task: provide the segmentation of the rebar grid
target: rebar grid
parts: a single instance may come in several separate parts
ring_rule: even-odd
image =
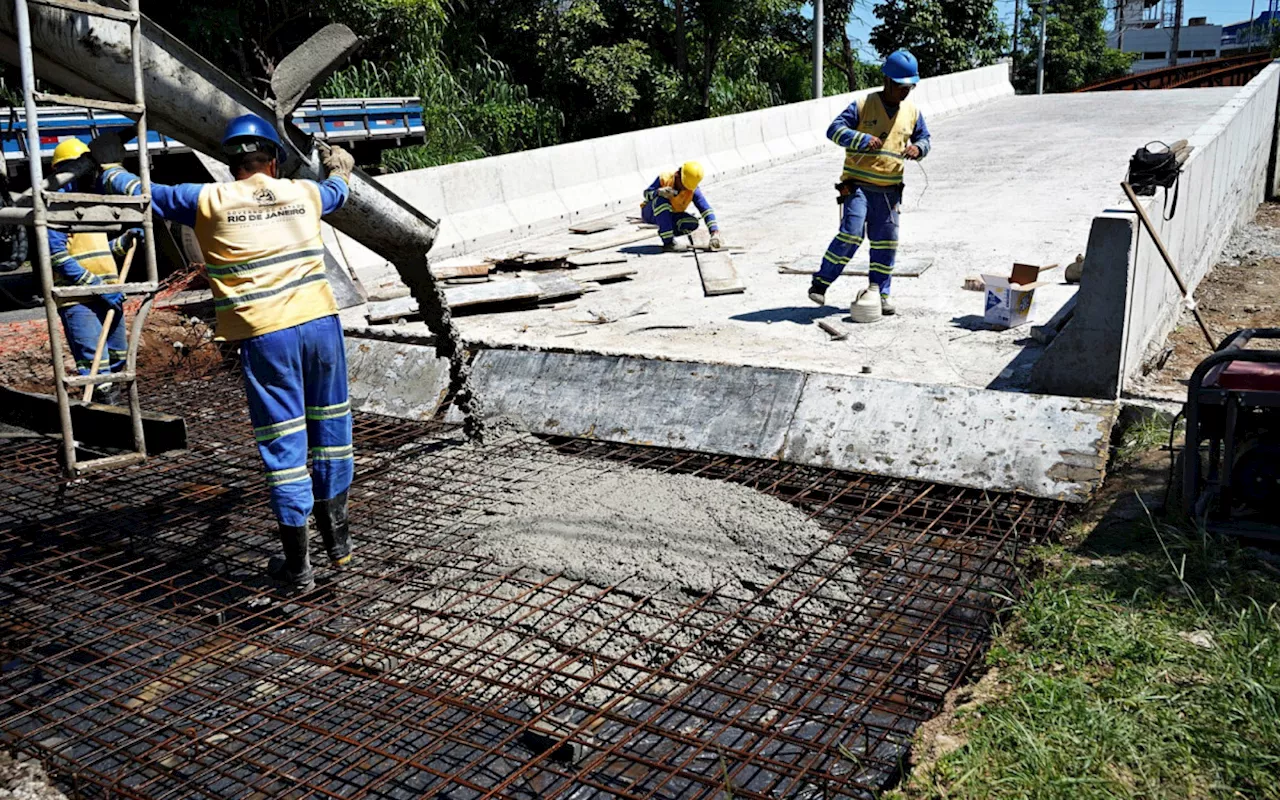
[[[578,440],[550,440],[551,448],[513,434],[483,446],[468,445],[451,426],[356,414],[357,467],[350,511],[359,546],[356,567],[337,576],[317,553],[321,586],[297,602],[281,604],[259,576],[263,560],[276,548],[267,495],[237,374],[223,373],[166,384],[149,392],[148,407],[186,411],[192,448],[122,472],[65,484],[59,481],[56,444],[43,439],[0,442],[0,687],[0,741],[41,759],[74,794],[118,797],[710,797],[867,797],[897,777],[912,734],[984,652],[993,616],[1016,590],[1018,549],[1053,532],[1064,511],[1058,503],[764,461]],[[685,473],[744,484],[793,504],[821,523],[832,539],[764,586],[733,587],[680,602],[640,584],[603,587],[499,564],[471,553],[476,525],[516,482],[529,482],[568,459],[597,475],[602,464]]]

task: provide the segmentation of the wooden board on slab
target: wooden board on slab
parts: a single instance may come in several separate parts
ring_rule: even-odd
[[[651,238],[657,238],[653,229],[644,230],[622,229],[601,234],[595,234],[588,238],[584,238],[581,244],[574,244],[570,249],[575,252],[591,252],[615,248],[624,245]]]
[[[445,279],[469,277],[480,277],[487,276],[494,268],[494,263],[486,261],[464,264],[442,265],[431,265],[431,271],[434,276],[441,279]]]
[[[582,235],[593,234],[614,228],[618,224],[614,221],[603,219],[597,219],[573,224],[568,227],[571,233]]]
[[[605,264],[576,269],[569,273],[570,277],[579,282],[595,282],[602,283],[625,279],[637,273],[637,269],[625,264]]]
[[[628,261],[628,255],[620,252],[591,252],[589,253],[576,253],[565,259],[566,265],[572,267],[583,267],[606,264],[622,263]]]
[[[896,260],[893,271],[893,277],[919,277],[933,265],[933,258],[905,258]],[[868,275],[868,265],[861,264],[847,268],[844,274],[862,276]]]
[[[730,254],[717,252],[698,255],[697,263],[705,297],[745,292],[745,286],[740,279]]]
[[[532,279],[513,279],[468,285],[448,286],[443,289],[446,301],[451,309],[462,308],[493,303],[512,302],[538,299],[543,293],[542,287]],[[371,324],[408,318],[419,314],[417,301],[412,297],[404,297],[393,300],[369,304],[366,316]]]
[[[538,286],[540,293],[537,298],[539,302],[551,302],[580,296],[583,292],[581,284],[565,273],[550,273],[533,276],[528,279]]]

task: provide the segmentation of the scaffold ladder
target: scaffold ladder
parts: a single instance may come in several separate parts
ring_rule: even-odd
[[[146,460],[146,445],[137,384],[137,353],[141,335],[159,284],[150,209],[151,188],[141,48],[141,18],[138,0],[128,0],[128,10],[77,0],[14,0],[22,84],[27,126],[27,154],[32,186],[32,224],[35,232],[36,258],[46,313],[62,439],[64,469],[70,478],[99,470],[126,466]],[[141,195],[129,196],[57,191],[56,187],[46,186],[41,159],[41,139],[36,105],[37,101],[105,110],[123,114],[135,120]],[[118,102],[37,92],[31,31],[30,9],[31,5],[51,7],[116,24],[131,26],[131,56],[134,86],[132,102]],[[87,299],[115,293],[142,298],[131,323],[120,321],[126,332],[127,353],[124,371],[114,373],[105,367],[97,375],[67,375],[64,363],[62,330],[58,310],[58,300]],[[47,234],[50,228],[70,233],[87,232],[112,232],[131,227],[142,227],[146,237],[141,246],[146,272],[145,280],[93,285],[55,286]],[[92,387],[106,383],[122,384],[128,387],[128,407],[133,433],[133,451],[78,461],[72,417],[72,389]]]

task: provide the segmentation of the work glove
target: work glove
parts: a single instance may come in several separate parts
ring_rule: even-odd
[[[722,248],[723,244],[719,233],[718,231],[712,233],[710,237],[709,243],[712,250],[718,250]]]
[[[123,306],[125,298],[124,293],[115,293],[101,296],[102,301],[111,309],[115,311],[118,317],[122,317],[124,312]]]
[[[678,193],[674,187],[662,187],[657,190],[657,194],[661,197],[669,199],[676,197]]]
[[[132,246],[141,246],[145,239],[145,231],[141,228],[130,228],[123,233],[116,241],[115,248],[116,255],[124,256]]]
[[[102,169],[112,165],[118,165],[123,162],[125,155],[123,140],[118,132],[108,132],[95,137],[89,144],[90,155]]]
[[[346,150],[338,146],[330,145],[323,155],[322,162],[330,176],[338,175],[349,182],[351,174],[355,167],[354,157]]]

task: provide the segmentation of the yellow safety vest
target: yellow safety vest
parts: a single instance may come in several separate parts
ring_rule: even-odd
[[[76,233],[68,236],[66,256],[54,254],[52,260],[56,267],[61,260],[73,258],[89,273],[98,276],[103,283],[120,283],[114,256],[106,233]],[[58,299],[57,304],[59,308],[78,304],[81,300],[71,299]],[[70,285],[70,281],[55,272],[54,285]]]
[[[694,193],[691,189],[685,188],[674,197],[669,200],[673,211],[680,213],[685,212],[688,207],[692,202]],[[670,187],[674,187],[675,179],[675,171],[660,173],[659,178],[659,186],[663,188]]]
[[[842,180],[852,180],[877,186],[889,187],[902,185],[905,168],[903,152],[910,144],[918,117],[918,111],[909,98],[901,103],[895,116],[890,117],[881,99],[881,92],[877,92],[857,101],[859,121],[855,131],[878,137],[884,142],[882,149],[873,151],[847,148]]]
[[[206,270],[215,303],[218,339],[235,341],[265,334],[338,313],[338,309],[324,270],[324,251],[320,229],[322,204],[318,186],[311,181],[276,179],[260,173],[239,181],[209,185],[202,189],[197,206],[195,233],[206,260]]]

